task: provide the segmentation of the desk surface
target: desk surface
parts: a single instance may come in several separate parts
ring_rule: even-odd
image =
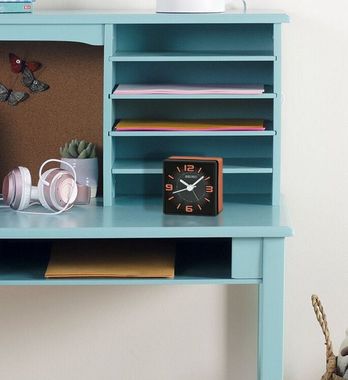
[[[225,201],[223,212],[216,217],[164,215],[162,211],[162,200],[158,198],[140,198],[122,197],[113,207],[102,207],[101,199],[96,200],[93,205],[76,207],[64,214],[56,216],[29,215],[15,212],[10,209],[1,209],[0,226],[0,238],[18,239],[63,238],[148,238],[205,237],[284,237],[293,235],[287,219],[284,205],[276,206],[236,203]],[[42,207],[32,207],[32,211],[46,212]]]
[[[199,14],[169,14],[150,12],[133,12],[127,11],[123,12],[107,11],[72,11],[35,11],[31,14],[0,14],[0,24],[46,24],[98,24],[131,23],[148,24],[155,23],[197,23],[201,24],[205,23],[222,23],[226,22],[231,23],[281,23],[289,21],[289,17],[284,13],[275,11],[249,11],[245,13],[238,11],[221,13]]]

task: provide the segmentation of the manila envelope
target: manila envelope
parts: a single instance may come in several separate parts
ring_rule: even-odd
[[[175,242],[162,240],[150,239],[134,239],[130,240],[126,239],[105,240],[101,240],[75,240],[55,241],[52,246],[51,254],[48,266],[45,275],[46,278],[78,278],[85,277],[118,278],[174,278],[175,254]]]

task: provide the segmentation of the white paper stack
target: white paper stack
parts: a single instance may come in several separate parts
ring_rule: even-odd
[[[151,95],[155,94],[172,95],[260,95],[264,93],[265,89],[263,85],[227,84],[221,84],[217,85],[213,84],[197,85],[173,85],[163,84],[159,85],[145,84],[119,84],[113,93],[116,95]]]

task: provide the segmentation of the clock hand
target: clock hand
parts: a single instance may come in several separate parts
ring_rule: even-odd
[[[192,186],[196,187],[196,185],[205,177],[203,176],[199,178],[196,182],[189,186],[192,187]]]
[[[192,191],[196,186],[193,187],[193,189],[191,184],[189,188],[185,188],[180,190],[178,190],[172,193],[173,194],[174,194],[185,191]]]
[[[180,179],[180,182],[186,186],[189,187],[192,185],[190,185],[186,182],[184,180]]]
[[[188,183],[181,179],[180,178],[180,182],[186,186],[187,186],[187,191],[194,191],[192,190],[196,187],[196,183],[197,184],[205,177],[203,176],[199,178],[196,182],[192,184],[188,184]]]
[[[188,191],[187,188],[183,188],[185,189],[178,190],[172,193],[173,194],[179,193],[184,191]]]
[[[199,199],[194,190],[193,189],[193,194],[194,194],[197,200],[198,202],[199,200]]]

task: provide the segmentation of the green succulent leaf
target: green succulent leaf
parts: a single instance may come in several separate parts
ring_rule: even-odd
[[[63,148],[62,146],[60,149],[60,154],[62,158],[71,158],[71,156],[68,149],[68,144],[66,143]]]
[[[94,145],[91,153],[90,158],[96,158],[97,157],[96,152],[96,146]]]
[[[77,149],[79,154],[81,154],[81,153],[87,146],[87,142],[85,140],[81,140],[83,141],[80,141],[78,145],[78,149]]]
[[[84,159],[88,158],[87,155],[86,149],[84,150],[79,154],[78,158],[80,159]]]
[[[70,155],[74,158],[77,158],[78,157],[77,144],[75,143],[70,143],[68,150]]]
[[[89,158],[90,156],[94,145],[91,143],[89,143],[86,149],[87,157]]]

